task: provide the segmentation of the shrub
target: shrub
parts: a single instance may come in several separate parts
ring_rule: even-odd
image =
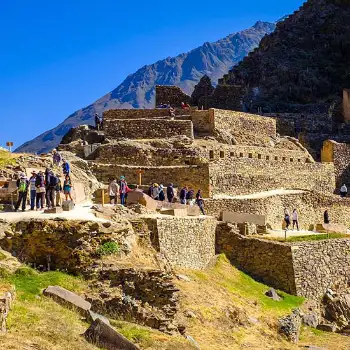
[[[96,250],[96,254],[99,256],[104,256],[117,254],[120,252],[120,248],[118,243],[113,241],[108,241],[110,242],[105,242],[104,244],[100,245],[98,249]]]

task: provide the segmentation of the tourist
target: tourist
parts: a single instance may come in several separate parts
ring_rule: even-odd
[[[204,203],[203,198],[201,192],[201,190],[199,189],[196,195],[196,202],[200,209],[203,215],[206,215],[204,209]]]
[[[72,182],[70,177],[69,174],[66,174],[63,186],[64,196],[65,194],[65,200],[68,201],[68,197],[72,202],[73,200],[71,194],[72,186]]]
[[[299,225],[298,218],[298,214],[296,209],[294,209],[292,214],[293,226],[293,231],[295,226],[296,226],[298,231],[299,231]]]
[[[98,113],[95,113],[94,117],[95,121],[95,126],[96,130],[98,130],[99,132],[100,128],[100,118]]]
[[[149,188],[147,193],[149,197],[152,197],[153,190],[153,186],[155,185],[151,184],[151,186]]]
[[[324,224],[329,224],[330,223],[328,211],[329,210],[325,210],[324,215]]]
[[[29,180],[30,196],[30,204],[31,210],[33,210],[35,209],[36,193],[36,179],[37,175],[35,170],[34,172],[33,170],[32,175]]]
[[[103,117],[101,114],[100,121],[100,130],[103,130],[104,128],[104,122]]]
[[[45,179],[44,175],[42,171],[39,171],[36,178],[36,184],[35,182],[36,190],[36,208],[37,210],[41,209],[42,210],[44,209],[45,201],[45,195],[46,191],[45,184]]]
[[[64,159],[62,160],[63,162],[62,167],[64,176],[69,175],[70,175],[70,166],[68,162]]]
[[[182,204],[186,204],[186,200],[188,188],[185,186],[181,189],[180,194],[180,203]]]
[[[167,188],[167,196],[168,202],[172,203],[175,195],[174,192],[173,183],[170,183]]]
[[[59,174],[56,175],[57,179],[57,184],[55,189],[56,197],[56,206],[59,207],[61,206],[61,196],[62,188],[61,175]]]
[[[193,205],[195,200],[194,199],[194,191],[195,190],[191,189],[187,192],[186,199],[186,203],[189,205]]]
[[[348,190],[346,184],[344,184],[340,189],[340,196],[343,198],[345,198],[347,195]]]
[[[51,170],[50,168],[46,168],[45,173],[45,185],[46,193],[45,197],[46,201],[46,207],[49,208],[50,199],[48,198],[49,194],[50,179],[51,175]]]
[[[120,182],[119,186],[120,190],[119,189],[120,195],[120,200],[122,205],[125,205],[126,203],[127,188],[127,183],[125,179],[125,176],[121,176],[120,178]]]
[[[109,185],[108,190],[110,202],[110,204],[114,205],[117,204],[117,198],[119,191],[119,187],[118,183],[116,179],[115,179],[111,181]]]
[[[190,107],[190,105],[186,103],[182,102],[181,103],[181,108],[184,110],[188,110]]]
[[[56,166],[60,167],[60,166],[62,159],[61,154],[55,149],[53,149],[52,158],[53,158],[53,162],[54,166]]]
[[[164,187],[162,184],[159,186],[159,201],[163,201],[165,200]]]
[[[284,218],[286,225],[286,230],[288,230],[290,225],[290,214],[288,209],[286,208],[285,207],[284,214]]]
[[[47,185],[46,200],[47,198],[47,206],[50,210],[50,208],[54,208],[55,204],[55,197],[56,187],[58,183],[58,179],[52,171],[50,171],[49,176],[49,181]]]
[[[159,185],[156,183],[153,184],[152,194],[152,198],[155,200],[159,200],[159,191],[160,193]]]
[[[15,211],[18,211],[19,208],[22,204],[22,211],[24,212],[26,208],[27,194],[28,194],[29,182],[27,178],[24,173],[21,173],[19,178],[16,183],[18,191],[18,198],[17,202],[15,206]]]

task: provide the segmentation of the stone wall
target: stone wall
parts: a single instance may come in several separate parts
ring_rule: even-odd
[[[210,163],[210,183],[214,195],[217,194],[236,195],[247,194],[271,190],[280,188],[291,189],[295,189],[314,190],[330,194],[334,192],[335,186],[334,166],[330,163],[326,164],[316,163],[303,163],[296,161],[291,162],[290,158],[286,158],[285,162],[276,162],[253,158],[233,158],[229,159],[221,159]]]
[[[232,144],[250,145],[259,146],[267,146],[271,145],[270,138],[276,136],[276,122],[273,118],[268,118],[246,113],[215,109],[211,109],[209,110],[212,126],[213,124],[213,129],[217,134],[226,133],[230,133],[233,137]]]
[[[168,261],[173,265],[180,267],[194,269],[202,269],[206,268],[208,264],[215,254],[215,239],[216,219],[212,218],[197,218],[199,217],[189,218],[166,217],[162,218],[147,219],[149,226],[152,231],[152,241],[154,246],[160,253],[164,254]]]
[[[131,119],[152,119],[168,117],[169,113],[167,109],[110,109],[112,110],[108,110],[103,113],[103,117],[105,122],[108,120]]]
[[[156,88],[156,106],[160,105],[161,104],[169,104],[173,107],[181,107],[182,102],[190,104],[192,103],[191,98],[191,97],[185,94],[179,87],[175,86],[163,86],[157,85]]]
[[[322,150],[321,157],[322,162],[334,162],[337,189],[339,190],[342,185],[345,184],[350,187],[350,144],[340,143],[334,141],[328,140],[324,142]]]
[[[193,139],[193,125],[191,121],[185,120],[138,119],[132,119],[118,120],[106,118],[104,122],[105,136],[110,139],[120,138],[137,139],[160,139],[179,136],[186,136]]]
[[[267,197],[259,198],[235,199],[211,199],[205,200],[205,208],[207,213],[219,218],[222,211],[226,211],[246,213],[261,215],[265,215],[267,225],[274,229],[281,229],[284,222],[284,208],[288,208],[291,212],[295,208],[298,210],[300,227],[304,229],[313,229],[317,223],[323,223],[323,212],[327,209],[329,213],[331,223],[343,224],[350,228],[350,199],[340,199],[340,197],[333,195],[326,196],[322,194],[314,192],[301,193],[281,195],[271,195]]]
[[[253,277],[275,288],[280,289],[292,294],[313,299],[321,299],[328,288],[338,291],[348,289],[350,270],[349,260],[350,239],[333,239],[311,242],[282,243],[238,235],[230,225],[222,224],[218,226],[216,244],[217,253],[225,253],[233,264]]]
[[[141,168],[144,172],[142,178],[142,182],[145,186],[156,182],[159,184],[167,185],[172,183],[179,188],[185,185],[195,190],[201,189],[204,197],[210,197],[209,180],[209,169],[208,165],[204,164],[200,166],[140,166],[132,166],[109,164],[91,163],[91,167],[92,171],[98,180],[107,184],[110,178],[114,177],[118,178],[122,175],[126,176],[126,179],[129,184],[138,184],[138,177],[137,170]]]

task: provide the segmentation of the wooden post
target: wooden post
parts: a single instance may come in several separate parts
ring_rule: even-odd
[[[102,189],[102,206],[104,206],[105,202],[104,197],[104,193],[105,195],[104,189]]]
[[[137,170],[137,174],[139,175],[139,181],[138,185],[141,186],[142,186],[142,174],[143,174],[146,172],[140,168],[140,169]]]

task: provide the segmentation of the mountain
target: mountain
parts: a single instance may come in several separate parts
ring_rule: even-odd
[[[350,32],[348,26],[350,19],[350,2],[346,0],[309,0],[297,11],[277,23],[276,30],[262,39],[258,48],[244,59],[225,76],[223,80],[228,85],[241,85],[244,92],[243,100],[255,100],[258,107],[266,105],[276,112],[303,110],[310,106],[316,110],[326,109],[333,102],[340,98],[343,88],[350,88]]]
[[[264,36],[272,32],[275,28],[275,24],[259,21],[251,28],[228,36],[214,43],[206,42],[201,46],[187,53],[184,53],[172,58],[170,57],[159,61],[151,65],[147,65],[130,75],[115,89],[92,104],[75,112],[55,128],[42,134],[34,139],[25,143],[15,151],[20,152],[26,152],[43,153],[57,146],[65,134],[73,127],[83,124],[93,123],[93,117],[96,112],[101,113],[106,110],[110,109],[133,108],[150,108],[154,106],[154,91],[155,85],[176,85],[183,89],[186,93],[191,94],[195,86],[203,75],[208,75],[214,83],[256,47]]]

